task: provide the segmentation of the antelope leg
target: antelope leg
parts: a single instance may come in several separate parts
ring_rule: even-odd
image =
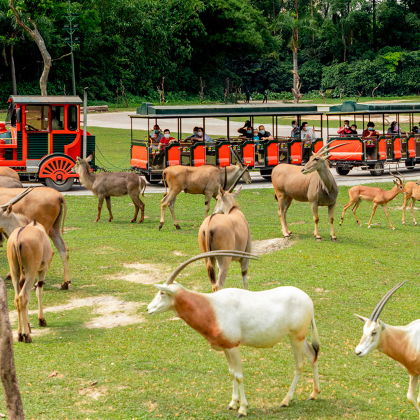
[[[232,259],[231,257],[223,256],[218,256],[220,257],[216,257],[218,269],[218,277],[217,281],[215,285],[213,285],[213,292],[215,292],[222,289],[225,281],[228,274],[229,266]]]
[[[382,207],[389,222],[391,229],[395,230],[395,229],[392,224],[387,210],[387,204],[383,205]]]
[[[98,222],[100,219],[101,211],[104,199],[104,196],[99,196],[98,201],[98,214],[96,219],[95,222]]]
[[[318,211],[318,205],[314,202],[312,202],[311,205],[312,212],[315,225],[314,231],[314,235],[317,241],[321,240],[318,229],[319,218]]]
[[[48,268],[46,268],[38,273],[39,277],[39,279],[36,285],[35,284],[36,290],[36,294],[38,301],[38,316],[39,326],[44,327],[48,326],[47,325],[44,315],[43,308],[42,300],[43,294],[43,286],[45,282],[45,278],[48,270]]]
[[[69,265],[69,249],[65,243],[61,235],[59,223],[57,227],[55,222],[53,226],[50,230],[49,235],[54,244],[58,251],[62,260],[64,268],[64,278],[62,286],[61,284],[61,289],[68,289],[68,286],[71,282],[70,278]]]
[[[418,224],[415,218],[414,212],[414,208],[416,199],[414,198],[410,199],[412,200],[410,205],[410,209],[412,216],[414,225],[417,226]]]
[[[239,347],[235,347],[231,349],[225,349],[225,354],[229,354],[231,362],[232,369],[234,373],[234,377],[236,381],[239,386],[240,398],[240,406],[238,412],[238,417],[246,416],[247,414],[248,403],[247,402],[244,390],[243,375],[242,369],[241,358],[240,354]]]
[[[288,406],[290,402],[293,398],[294,392],[298,382],[301,374],[303,370],[303,353],[304,339],[300,340],[296,340],[296,338],[291,338],[291,342],[294,356],[295,360],[295,376],[290,388],[286,396],[283,400],[280,406],[283,407]]]
[[[177,229],[181,229],[175,215],[174,208],[176,199],[176,195],[171,202],[170,201],[169,206],[170,210],[174,225],[176,228]]]
[[[106,202],[109,213],[109,222],[111,222],[113,218],[113,217],[111,209],[111,200],[109,196],[107,197],[106,198]]]
[[[331,204],[333,205],[328,206],[328,213],[330,225],[330,232],[331,240],[333,241],[337,241],[337,240],[334,229],[334,214],[335,204]]]
[[[417,385],[419,377],[420,376],[414,376],[410,375],[409,390],[408,388],[407,397],[408,401],[414,406],[419,413],[420,415],[420,410],[417,402],[415,399],[414,395]]]
[[[402,208],[402,224],[405,225],[405,212],[407,204],[410,198],[408,195],[405,195],[404,198],[404,200]],[[410,208],[411,210],[411,205]]]
[[[231,375],[232,379],[233,388],[232,395],[232,399],[227,408],[229,410],[235,410],[237,409],[240,402],[239,397],[238,383],[235,377],[234,366],[231,359],[229,351],[228,352],[226,348],[224,351],[228,363],[229,369],[229,374]]]
[[[368,224],[368,228],[370,228],[371,222],[378,206],[378,205],[379,204],[374,202],[371,216]]]
[[[240,261],[241,266],[241,270],[243,287],[246,290],[248,290],[248,284],[247,273],[250,260],[246,258],[242,258]]]

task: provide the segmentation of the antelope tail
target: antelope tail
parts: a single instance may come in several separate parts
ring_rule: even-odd
[[[205,239],[207,240],[206,247],[207,248],[206,252],[212,251],[211,250],[214,232],[210,228],[210,226],[211,220],[214,215],[215,214],[212,214],[209,219],[209,223],[207,226],[207,230],[205,233]],[[216,284],[216,277],[215,268],[211,260],[211,258],[207,258],[206,261],[206,266],[210,280],[212,284]]]
[[[165,191],[164,196],[165,198],[167,194],[167,189],[166,176],[165,171],[163,171],[162,176],[163,183],[165,187]]]
[[[67,209],[66,201],[64,197],[62,199],[63,209],[64,207],[64,212],[62,222],[62,234],[64,234],[64,225]]]
[[[315,353],[314,363],[317,361],[318,355],[320,348],[318,333],[315,321],[314,315],[313,313],[311,324],[312,325],[311,342],[312,347]]]
[[[144,197],[144,193],[146,188],[146,183],[139,175],[140,188],[142,196]],[[142,189],[143,184],[144,186]]]
[[[26,226],[23,226],[18,232],[17,236],[16,237],[16,243],[15,247],[14,247],[19,266],[20,276],[19,283],[20,289],[22,289],[25,282],[25,275],[22,263],[21,256],[21,245],[19,242],[19,235],[21,232]]]

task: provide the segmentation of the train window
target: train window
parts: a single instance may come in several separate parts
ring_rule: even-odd
[[[67,128],[72,131],[75,131],[78,127],[78,116],[77,107],[78,106],[72,105],[68,107],[67,112]]]
[[[37,106],[27,105],[25,110],[26,116],[25,127],[27,131],[49,131],[49,106]]]
[[[63,130],[64,128],[64,107],[62,106],[52,106],[51,109],[51,130]]]

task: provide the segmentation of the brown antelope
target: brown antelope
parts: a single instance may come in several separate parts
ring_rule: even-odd
[[[387,204],[395,198],[400,193],[407,194],[407,191],[404,186],[404,176],[400,174],[402,179],[395,175],[390,170],[390,174],[397,179],[392,181],[395,185],[391,190],[385,191],[380,188],[365,186],[354,186],[348,190],[349,199],[349,203],[344,206],[340,223],[340,227],[343,222],[346,210],[353,205],[352,211],[359,226],[362,226],[357,216],[356,212],[362,200],[374,202],[371,216],[368,225],[370,229],[372,220],[378,205],[381,205],[388,220],[391,229],[395,230],[395,228],[392,224],[387,209]]]
[[[386,324],[378,319],[385,305],[395,291],[401,287],[406,281],[403,281],[390,290],[380,301],[372,313],[369,319],[359,315],[355,315],[360,321],[364,323],[363,334],[359,344],[355,350],[357,356],[363,357],[375,349],[385,354],[398,362],[404,366],[410,375],[409,387],[407,395],[407,399],[416,409],[420,416],[419,402],[420,404],[420,393],[417,402],[414,395],[420,374],[420,320],[416,320],[405,326],[393,326]]]
[[[54,253],[53,252],[50,241],[44,227],[35,221],[28,225],[15,229],[10,236],[7,245],[7,255],[13,284],[15,292],[15,306],[18,313],[18,341],[22,341],[28,343],[32,342],[28,306],[31,291],[38,273],[38,281],[36,285],[36,293],[38,300],[38,314],[39,326],[46,327],[46,322],[44,316],[42,303],[43,287],[48,269]],[[7,210],[11,212],[12,203]]]
[[[293,199],[303,202],[310,202],[315,224],[314,235],[317,241],[322,240],[318,230],[318,224],[319,220],[318,211],[318,206],[328,206],[331,241],[337,241],[333,226],[334,218],[334,210],[338,193],[338,188],[327,163],[328,153],[332,149],[345,145],[341,144],[328,149],[328,145],[323,146],[319,151],[311,156],[305,166],[302,168],[289,164],[280,164],[275,167],[272,172],[272,181],[275,191],[275,197],[279,204],[278,214],[281,222],[283,235],[288,238],[291,233],[287,226],[286,215],[288,209]]]
[[[18,180],[16,181],[20,181],[20,178],[18,173],[12,169],[8,167],[0,167],[0,176],[6,176]]]
[[[205,219],[208,215],[211,198],[216,198],[221,187],[225,190],[230,188],[235,182],[240,172],[242,172],[242,178],[247,184],[251,184],[251,178],[246,166],[242,164],[241,159],[237,157],[237,164],[227,167],[223,170],[211,165],[205,165],[197,167],[190,167],[178,165],[168,167],[164,170],[162,175],[165,186],[165,193],[164,197],[161,201],[161,220],[159,226],[160,231],[165,221],[165,211],[167,206],[169,206],[171,213],[174,225],[177,229],[181,229],[175,216],[174,209],[176,199],[178,194],[182,191],[191,194],[203,194],[205,197]],[[166,186],[168,186],[168,192],[166,192]]]
[[[0,173],[0,187],[9,188],[23,188],[23,187],[22,183],[18,180],[14,178],[7,176],[1,175]]]
[[[235,184],[226,192],[221,188],[218,196],[216,197],[217,203],[213,214],[205,219],[200,228],[198,236],[199,246],[202,253],[208,252],[214,250],[225,250],[234,251],[251,252],[252,242],[250,229],[247,221],[244,215],[238,208],[235,200],[241,192],[241,188],[232,194]],[[241,268],[243,288],[248,289],[247,273],[250,259],[239,256],[235,257],[230,257],[222,256],[204,259],[212,286],[213,292],[215,292],[222,289],[228,273],[229,267],[231,261],[239,261]],[[219,271],[216,283],[215,266],[216,260]]]
[[[37,222],[43,225],[58,251],[63,262],[64,268],[64,279],[60,289],[68,289],[68,285],[71,284],[69,266],[69,250],[63,239],[62,234],[67,207],[65,199],[61,193],[49,187],[38,187],[29,189],[31,193],[19,199],[13,207],[13,213],[17,216],[12,218],[7,215],[5,211],[9,203],[0,206],[0,231],[8,238],[15,229],[23,226],[32,220],[37,220]],[[20,196],[20,194],[28,190],[20,188],[0,188],[0,203],[9,201]]]
[[[415,218],[414,211],[414,207],[416,200],[420,200],[420,180],[416,182],[410,181],[405,184],[405,188],[407,193],[404,197],[404,201],[402,211],[402,224],[405,225],[405,211],[409,200],[411,199],[410,208],[413,220],[414,226],[419,226]]]
[[[146,183],[138,174],[127,172],[106,172],[97,174],[93,174],[89,163],[92,159],[92,155],[83,160],[78,156],[72,171],[78,174],[81,183],[98,197],[98,214],[95,223],[100,220],[101,211],[104,199],[106,200],[107,206],[109,213],[109,223],[113,218],[111,210],[111,196],[120,197],[128,194],[133,202],[135,209],[135,213],[131,223],[136,222],[139,210],[141,209],[141,215],[139,223],[144,222],[144,204],[140,198],[140,191],[144,197],[144,191],[146,187]]]
[[[224,256],[237,257],[229,251],[213,251],[196,256],[179,266],[170,276],[163,285],[155,284],[159,290],[152,302],[146,307],[149,315],[157,314],[172,310],[191,327],[204,337],[213,349],[224,352],[226,357],[233,383],[232,399],[228,407],[229,411],[238,409],[238,417],[246,416],[248,408],[244,387],[244,379],[239,345],[257,348],[271,348],[281,341],[284,336],[289,335],[295,361],[295,375],[290,387],[280,406],[288,406],[293,397],[296,386],[303,371],[304,355],[311,362],[313,373],[313,391],[310,395],[310,399],[316,399],[320,389],[317,361],[320,346],[315,320],[313,302],[307,294],[296,287],[288,286],[256,292],[234,288],[225,289],[212,294],[197,293],[186,289],[178,283],[172,284],[177,276],[188,264],[201,258],[210,258],[216,256]],[[310,324],[312,328],[311,344],[306,338]],[[247,258],[256,259],[252,255],[248,254]]]

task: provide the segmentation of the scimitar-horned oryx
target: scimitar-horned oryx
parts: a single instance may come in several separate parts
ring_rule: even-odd
[[[222,169],[212,165],[204,165],[197,167],[193,167],[177,165],[171,166],[164,170],[162,176],[165,187],[165,193],[164,197],[161,201],[161,218],[159,226],[160,231],[165,221],[165,211],[167,206],[169,206],[175,228],[180,229],[179,224],[175,216],[174,209],[176,199],[178,194],[182,191],[191,194],[203,194],[205,197],[205,219],[208,215],[211,198],[216,198],[221,187],[225,190],[230,188],[236,181],[238,175],[242,172],[241,178],[249,185],[251,182],[251,178],[248,170],[239,157],[235,155],[237,160],[236,164]],[[166,186],[168,186],[168,192],[166,192]]]
[[[393,326],[386,324],[379,319],[382,310],[389,299],[405,282],[405,280],[395,286],[389,291],[385,295],[377,305],[369,319],[359,315],[355,315],[357,319],[364,323],[363,334],[359,344],[355,350],[357,356],[361,357],[365,356],[375,349],[385,354],[403,365],[408,372],[410,377],[407,399],[416,409],[420,415],[420,393],[416,401],[414,395],[420,374],[420,319],[412,322],[405,326]]]
[[[224,351],[229,367],[229,372],[233,380],[233,394],[228,409],[237,409],[239,405],[238,417],[246,416],[248,405],[245,394],[241,358],[238,346],[242,345],[257,348],[269,348],[280,342],[285,335],[289,335],[295,360],[295,376],[288,392],[280,406],[288,406],[291,400],[303,369],[304,354],[312,364],[314,387],[309,399],[315,399],[320,391],[317,362],[319,347],[317,328],[315,323],[313,302],[308,295],[298,288],[288,286],[257,292],[234,288],[221,290],[215,293],[207,294],[197,293],[186,289],[178,283],[171,284],[183,268],[197,259],[219,256],[229,256],[234,257],[238,254],[227,251],[212,251],[194,257],[182,264],[173,272],[164,285],[154,285],[160,290],[147,308],[148,314],[157,314],[172,310],[190,326],[203,336],[215,350]],[[311,345],[305,338],[310,324],[312,327]],[[248,258],[256,258],[248,253]]]
[[[275,196],[279,205],[278,213],[281,221],[283,235],[287,238],[290,236],[291,232],[288,228],[286,220],[286,213],[293,199],[303,202],[310,202],[315,224],[314,235],[317,241],[322,240],[318,230],[318,224],[319,220],[318,211],[318,206],[328,206],[328,213],[330,225],[330,233],[332,242],[337,240],[334,230],[334,210],[338,193],[338,188],[334,178],[331,173],[327,163],[329,150],[342,146],[349,143],[345,143],[329,148],[327,144],[321,148],[318,152],[312,155],[306,165],[302,168],[289,164],[279,164],[273,169],[271,178],[275,191]]]

